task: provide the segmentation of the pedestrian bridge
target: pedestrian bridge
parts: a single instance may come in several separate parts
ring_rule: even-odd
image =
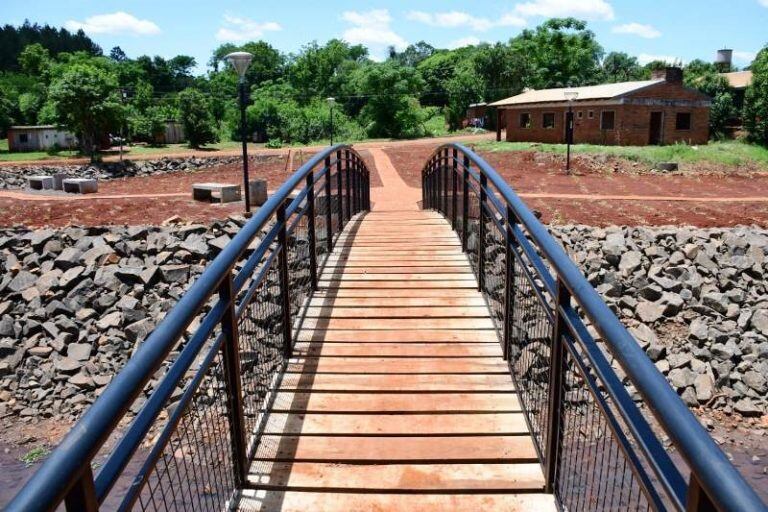
[[[542,510],[767,510],[557,243],[507,184],[478,156],[458,144],[438,148],[424,166],[421,190],[408,189],[380,154],[374,154],[383,187],[370,189],[370,171],[353,148],[339,145],[317,154],[285,183],[208,267],[14,500],[8,511],[53,510],[63,504],[67,511],[124,510],[300,511],[315,510]],[[138,402],[143,404],[136,416],[127,413]]]

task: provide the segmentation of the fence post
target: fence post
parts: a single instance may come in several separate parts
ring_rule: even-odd
[[[317,290],[317,269],[316,246],[315,206],[314,181],[314,170],[306,176],[307,196],[308,233],[310,268],[310,278],[312,290]]]
[[[456,148],[453,148],[452,153],[452,184],[451,207],[452,228],[456,231],[457,225],[457,190],[458,186],[457,182],[458,162],[458,152]]]
[[[463,161],[463,185],[462,189],[463,193],[462,206],[462,236],[461,234],[462,248],[463,252],[467,252],[468,248],[468,225],[469,203],[469,169],[470,163],[469,159],[465,154]]]
[[[478,290],[482,292],[484,290],[485,278],[484,274],[485,264],[485,211],[487,180],[486,176],[481,170],[480,175],[479,217],[478,242]]]
[[[566,325],[561,312],[561,308],[570,304],[571,295],[559,277],[556,284],[556,295],[554,308],[555,318],[550,350],[549,401],[545,459],[545,492],[550,493],[554,492],[559,455],[559,441],[561,432],[562,404],[562,390],[565,352],[562,339],[566,331]]]
[[[72,488],[70,489],[65,497],[65,509],[69,512],[98,512],[99,506],[95,488],[94,479],[90,463],[84,464],[84,468],[81,475]]]
[[[327,238],[326,242],[328,255],[329,256],[333,249],[332,208],[331,165],[330,157],[326,157],[325,161],[326,175],[325,185],[326,207],[326,228]]]
[[[339,232],[343,231],[344,221],[343,202],[342,161],[342,152],[338,150],[337,155],[337,180],[338,212],[338,224]]]
[[[509,360],[509,349],[511,342],[511,338],[512,318],[514,314],[514,291],[515,283],[513,253],[512,249],[513,231],[513,223],[516,223],[516,217],[510,206],[507,207],[506,240],[506,248],[505,261],[506,265],[505,274],[505,293],[503,341],[503,360]]]
[[[349,150],[346,150],[346,156],[347,156],[345,168],[345,181],[346,203],[346,216],[347,220],[351,220],[351,208],[352,204],[351,189],[351,161],[353,163],[354,155],[350,156],[351,154]]]
[[[231,442],[234,466],[235,481],[238,488],[242,488],[247,483],[248,464],[247,460],[243,398],[242,394],[241,371],[239,348],[239,336],[235,308],[235,298],[232,273],[230,271],[219,287],[219,298],[226,306],[226,311],[221,321],[221,326],[223,338],[223,366],[226,379],[227,400],[228,404]]]
[[[688,488],[686,504],[686,512],[717,512],[717,508],[703,489],[695,475],[691,474]]]
[[[283,354],[286,359],[290,358],[292,353],[292,326],[291,322],[290,287],[288,268],[287,224],[285,216],[285,201],[278,207],[277,214],[277,222],[279,227],[278,236],[278,242],[280,246],[280,251],[278,260],[282,310],[283,332]]]

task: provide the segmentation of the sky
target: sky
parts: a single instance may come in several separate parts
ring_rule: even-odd
[[[76,29],[81,28],[106,52],[118,45],[131,57],[147,54],[170,58],[181,53],[195,57],[198,73],[204,73],[213,49],[225,42],[236,43],[261,39],[286,52],[295,52],[308,42],[339,38],[366,45],[374,59],[383,59],[390,44],[401,50],[409,44],[424,40],[436,47],[449,48],[482,42],[506,41],[525,28],[533,28],[549,17],[574,16],[587,21],[606,51],[624,51],[636,56],[644,63],[654,59],[689,61],[695,58],[712,60],[717,49],[725,47],[734,49],[734,65],[747,66],[758,50],[768,43],[768,0],[731,0],[727,3],[707,0],[409,0],[246,1],[241,0],[30,0],[1,3],[0,23],[21,24],[25,20]]]

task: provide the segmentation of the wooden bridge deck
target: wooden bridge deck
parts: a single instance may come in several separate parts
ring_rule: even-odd
[[[553,496],[543,494],[543,476],[489,313],[459,242],[446,221],[436,213],[421,211],[373,211],[350,223],[320,277],[320,290],[310,303],[297,340],[295,355],[283,380],[250,474],[250,483],[258,489],[246,491],[240,510],[288,511],[327,510],[554,510]]]

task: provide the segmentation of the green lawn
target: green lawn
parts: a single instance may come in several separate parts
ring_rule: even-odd
[[[605,146],[585,144],[576,144],[571,147],[572,153],[601,154],[619,157],[652,165],[656,163],[668,161],[682,163],[708,162],[727,165],[737,165],[753,162],[768,169],[768,148],[761,146],[735,141],[723,141],[721,142],[711,142],[707,145],[693,146],[682,144],[663,146]],[[474,145],[477,150],[496,152],[532,150],[565,154],[567,145],[560,144],[520,143],[488,141],[490,142],[480,142]]]

